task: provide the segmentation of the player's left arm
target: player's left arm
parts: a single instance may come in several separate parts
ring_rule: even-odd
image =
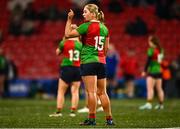
[[[107,53],[109,46],[109,37],[106,37],[105,41],[104,52],[106,56],[107,54]]]

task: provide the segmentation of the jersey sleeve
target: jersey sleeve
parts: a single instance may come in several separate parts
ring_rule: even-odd
[[[64,40],[62,40],[61,42],[60,40],[59,46],[59,50],[62,51],[64,46]]]
[[[80,35],[85,34],[86,34],[88,29],[89,23],[84,23],[80,25],[77,29],[77,30]]]
[[[109,32],[107,27],[102,23],[100,23],[100,29],[101,27],[100,31],[100,35],[101,34],[106,37],[109,37]]]
[[[147,52],[147,56],[149,57],[153,56],[153,49],[151,48],[149,48]]]
[[[108,28],[105,26],[106,30],[106,37],[110,37]]]

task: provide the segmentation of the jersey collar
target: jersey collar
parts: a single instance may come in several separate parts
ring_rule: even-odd
[[[90,20],[90,22],[99,22],[101,21],[95,20]]]

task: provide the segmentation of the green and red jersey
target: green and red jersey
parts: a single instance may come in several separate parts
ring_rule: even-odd
[[[163,59],[164,56],[162,48],[160,51],[158,48],[149,48],[147,52],[147,54],[150,59],[150,60],[147,71],[148,73],[155,74],[161,73],[161,63]]]
[[[63,59],[61,63],[61,66],[75,66],[80,67],[80,55],[82,47],[82,43],[78,41],[72,40],[62,40],[59,44],[59,51],[60,49],[62,56],[63,54]]]
[[[77,29],[77,30],[82,37],[83,49],[82,47],[81,56],[81,63],[84,64],[97,62],[105,64],[106,63],[104,49],[106,37],[108,37],[108,30],[106,26],[102,23],[97,21],[90,21],[92,22],[87,22],[80,25]]]
[[[6,65],[6,60],[4,56],[0,55],[0,70],[4,70],[7,64]]]

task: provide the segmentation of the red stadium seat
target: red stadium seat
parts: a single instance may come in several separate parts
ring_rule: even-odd
[[[65,21],[46,21],[42,26],[40,21],[36,21],[35,25],[37,28],[38,32],[29,37],[23,36],[15,37],[8,34],[5,39],[1,46],[7,54],[11,56],[18,68],[20,78],[54,78],[58,77],[59,71],[59,64],[60,58],[55,55],[55,50],[58,45],[57,41],[61,39],[64,35]],[[137,37],[128,35],[124,32],[125,26],[128,20],[134,20],[136,16],[141,16],[143,20],[147,23],[148,29],[151,31],[155,30],[155,34],[157,34],[161,41],[162,45],[167,53],[172,53],[165,56],[171,61],[175,59],[177,54],[180,54],[179,50],[180,46],[180,39],[179,35],[180,31],[180,22],[176,20],[169,20],[171,21],[156,19],[158,18],[154,15],[155,7],[151,6],[146,8],[138,7],[135,8],[131,7],[126,7],[122,13],[118,14],[114,14],[109,12],[105,8],[105,13],[106,23],[108,26],[110,33],[110,42],[114,44],[119,53],[122,55],[126,52],[128,47],[135,49],[137,55],[137,60],[143,62],[138,65],[142,68],[146,59],[146,52],[148,45],[148,36]],[[1,13],[0,18],[0,27],[7,32],[8,25],[9,13],[6,9],[6,0],[1,0],[3,4],[0,4],[0,9]],[[52,4],[52,0],[34,0],[34,6],[36,10],[40,10],[42,8],[46,8]],[[53,1],[57,5],[60,10],[64,8],[68,9],[72,6],[69,0],[67,1]],[[109,0],[104,0],[105,6],[108,4]],[[82,23],[78,20],[75,20],[76,23]]]

